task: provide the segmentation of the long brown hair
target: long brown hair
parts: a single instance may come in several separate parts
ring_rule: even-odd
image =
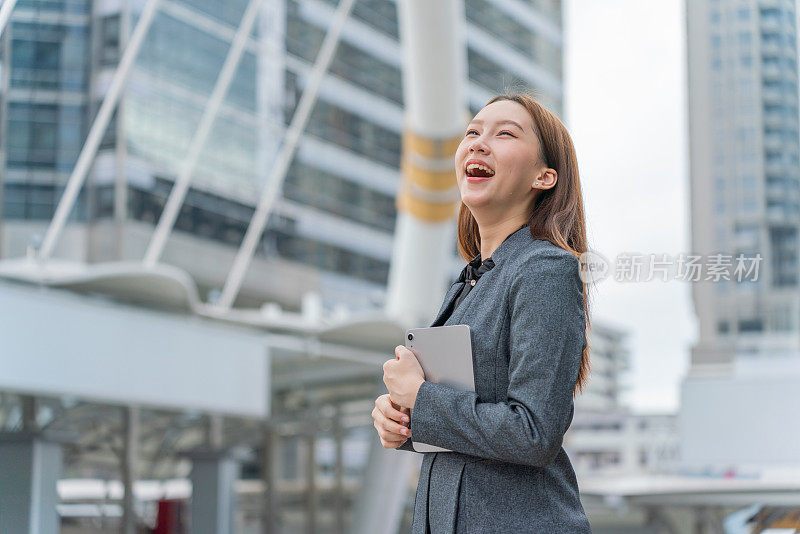
[[[557,182],[554,187],[540,191],[528,222],[528,227],[532,237],[546,240],[561,248],[570,251],[580,259],[580,255],[587,250],[587,243],[584,210],[575,149],[568,131],[559,118],[528,94],[516,92],[494,96],[486,105],[499,101],[508,100],[518,103],[526,108],[533,121],[541,149],[540,160],[557,172]],[[468,207],[461,201],[457,224],[458,248],[465,261],[469,261],[480,252],[480,236],[477,223]],[[578,377],[573,392],[573,397],[584,389],[589,379],[590,365],[589,356],[590,352],[589,337],[590,326],[587,283],[583,282],[584,309],[586,320],[586,345],[582,352]]]

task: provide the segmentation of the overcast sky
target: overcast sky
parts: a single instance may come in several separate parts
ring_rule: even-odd
[[[565,0],[565,122],[575,143],[587,214],[589,246],[613,261],[621,253],[689,254],[688,157],[686,118],[684,7],[682,0]],[[593,318],[628,331],[632,366],[624,381],[629,388],[622,397],[636,412],[677,410],[680,382],[688,367],[690,348],[696,337],[696,323],[690,299],[690,284],[683,281],[617,282],[609,278],[598,283],[590,297]]]

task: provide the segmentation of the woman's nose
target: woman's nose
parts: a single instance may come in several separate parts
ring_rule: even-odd
[[[479,150],[480,151],[485,153],[487,151],[487,147],[486,146],[483,142],[478,139],[475,139],[469,147],[469,152],[471,153]]]

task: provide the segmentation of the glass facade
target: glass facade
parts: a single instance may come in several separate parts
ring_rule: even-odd
[[[11,19],[10,76],[12,89],[51,91],[52,102],[39,97],[10,100],[7,104],[7,169],[19,171],[4,182],[4,219],[50,219],[85,139],[91,116],[100,102],[89,102],[90,79],[109,79],[121,57],[121,34],[125,13],[106,6],[92,31],[89,1],[20,1],[16,12],[55,11],[74,14],[69,23],[34,23]],[[177,176],[244,11],[247,1],[176,0],[172,6],[157,12],[130,75],[119,111],[114,113],[99,153],[114,153],[125,141],[127,187],[126,206],[128,218],[155,224],[160,215],[171,186]],[[236,247],[240,243],[263,184],[259,140],[269,139],[277,147],[303,92],[300,76],[315,60],[327,30],[317,17],[308,17],[309,6],[295,0],[286,0],[283,45],[287,56],[281,80],[278,124],[264,120],[257,22],[192,176],[192,184],[174,229]],[[345,165],[333,166],[298,152],[280,191],[286,202],[391,236],[396,221],[395,199],[384,184],[371,187],[369,181],[353,179]],[[350,158],[359,158],[399,176],[402,131],[372,117],[358,106],[346,108],[320,95],[313,108],[304,136]],[[294,210],[292,216],[272,214],[258,251],[382,285],[386,283],[390,262],[384,251],[371,256],[301,234]],[[342,38],[328,72],[353,90],[366,91],[402,111],[403,102],[401,61],[369,50],[362,39]],[[542,36],[488,0],[469,0],[466,4],[466,19],[485,28],[500,45],[560,81],[562,52],[558,39]],[[491,52],[468,46],[469,81],[490,94],[512,88],[532,89],[556,114],[561,112],[561,94],[544,94],[520,76],[530,64],[513,71],[494,60]],[[359,0],[354,6],[351,19],[393,41],[400,38],[395,0]],[[114,217],[114,175],[85,184],[73,217],[102,221]],[[561,28],[561,2],[539,0],[519,4]],[[52,179],[26,179],[33,170],[48,170]],[[133,179],[144,165],[149,179]],[[97,46],[92,54],[89,42],[92,32]],[[139,17],[131,13],[131,30]],[[338,0],[324,0],[332,9]]]
[[[497,39],[503,42],[535,63],[543,67],[560,78],[562,74],[562,51],[561,47],[539,33],[533,32],[510,14],[500,9],[488,0],[466,0],[466,14],[468,19]],[[547,10],[553,10],[553,14],[558,13],[560,19],[560,3],[551,3]],[[473,67],[471,60],[468,64]]]
[[[785,332],[799,332],[797,294],[800,283],[800,137],[798,113],[798,61],[795,2],[753,0],[734,7],[723,2],[698,3],[690,12],[690,39],[703,39],[708,50],[707,63],[693,67],[690,55],[690,100],[696,98],[712,107],[710,124],[696,124],[691,131],[708,128],[711,150],[707,162],[713,169],[708,175],[692,176],[693,182],[711,180],[710,197],[696,199],[703,207],[697,211],[693,227],[699,249],[711,247],[749,258],[761,257],[757,282],[750,279],[716,284],[715,291],[707,296],[695,295],[695,299],[714,299],[713,306],[700,302],[696,306],[701,312],[701,343],[712,342],[704,338],[703,330],[724,335],[735,344],[739,334],[752,336],[747,341],[779,339]],[[692,167],[704,168],[704,149],[693,146]],[[737,350],[751,351],[746,343],[738,346]],[[693,17],[702,16],[693,30]],[[702,187],[697,187],[698,197],[702,197]],[[690,121],[704,120],[695,116]]]
[[[396,5],[394,1],[386,0],[360,0],[353,5],[351,15],[354,19],[364,23],[373,28],[395,39],[399,39],[399,32]],[[338,5],[338,0],[323,0],[327,3],[333,6]]]
[[[338,46],[329,68],[329,72],[362,88],[402,105],[402,79],[399,65],[392,65],[343,40]],[[286,47],[288,53],[313,65],[325,35],[325,30],[302,19],[298,4],[291,0],[287,5]],[[360,2],[353,7],[361,6]],[[296,86],[291,89],[297,91]]]
[[[357,185],[332,173],[295,161],[290,168],[283,186],[283,194],[285,198],[301,203],[305,203],[323,211],[386,231],[393,233],[396,219],[396,212],[394,197]]]
[[[798,131],[798,77],[794,9],[775,7],[760,7],[758,11],[760,35],[762,43],[761,58],[761,71],[762,91],[765,96],[763,104],[764,166],[767,217],[775,218],[798,218],[800,214],[800,162],[797,157],[800,152],[800,135]],[[773,282],[775,286],[796,285],[797,272],[790,274],[784,271],[790,268],[783,259],[785,249],[797,248],[796,233],[787,233],[778,228],[772,228],[773,264],[778,271],[774,273]]]
[[[757,10],[761,43],[761,80],[764,97],[763,114],[765,209],[766,216],[770,223],[768,230],[771,285],[775,288],[797,288],[800,283],[800,242],[798,238],[798,226],[800,219],[800,135],[798,129],[798,74],[795,12],[791,5],[782,6],[774,5],[761,5]],[[771,321],[771,325],[783,328],[780,322]]]
[[[10,82],[12,88],[38,89],[59,91],[68,90],[82,91],[87,88],[88,60],[88,28],[74,25],[19,22],[15,23],[12,35]]]
[[[46,169],[68,173],[73,169],[85,136],[85,106],[54,103],[44,104],[25,102],[9,102],[8,109],[7,165],[9,169]]]
[[[10,39],[10,54],[2,56],[0,70],[8,79],[9,93],[0,95],[0,121],[4,121],[5,138],[0,140],[5,153],[5,168],[0,170],[3,193],[2,215],[4,219],[50,219],[68,176],[75,164],[87,132],[90,42],[89,18],[90,6],[89,1],[41,1],[19,0],[13,13],[43,13],[42,22],[29,16],[20,21],[10,20],[0,44]],[[86,192],[82,190],[70,220],[87,220]]]
[[[15,9],[26,9],[50,13],[77,14],[87,14],[91,12],[91,3],[85,0],[18,0]]]

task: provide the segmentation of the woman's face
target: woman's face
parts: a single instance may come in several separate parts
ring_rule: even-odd
[[[533,129],[533,122],[527,110],[516,102],[504,100],[489,104],[479,111],[467,127],[463,138],[455,154],[455,165],[458,185],[463,203],[475,214],[476,210],[483,212],[490,211],[496,216],[502,218],[529,213],[531,203],[538,189],[534,183],[545,166],[539,160],[539,141]],[[488,171],[471,166],[476,162],[481,163]]]

